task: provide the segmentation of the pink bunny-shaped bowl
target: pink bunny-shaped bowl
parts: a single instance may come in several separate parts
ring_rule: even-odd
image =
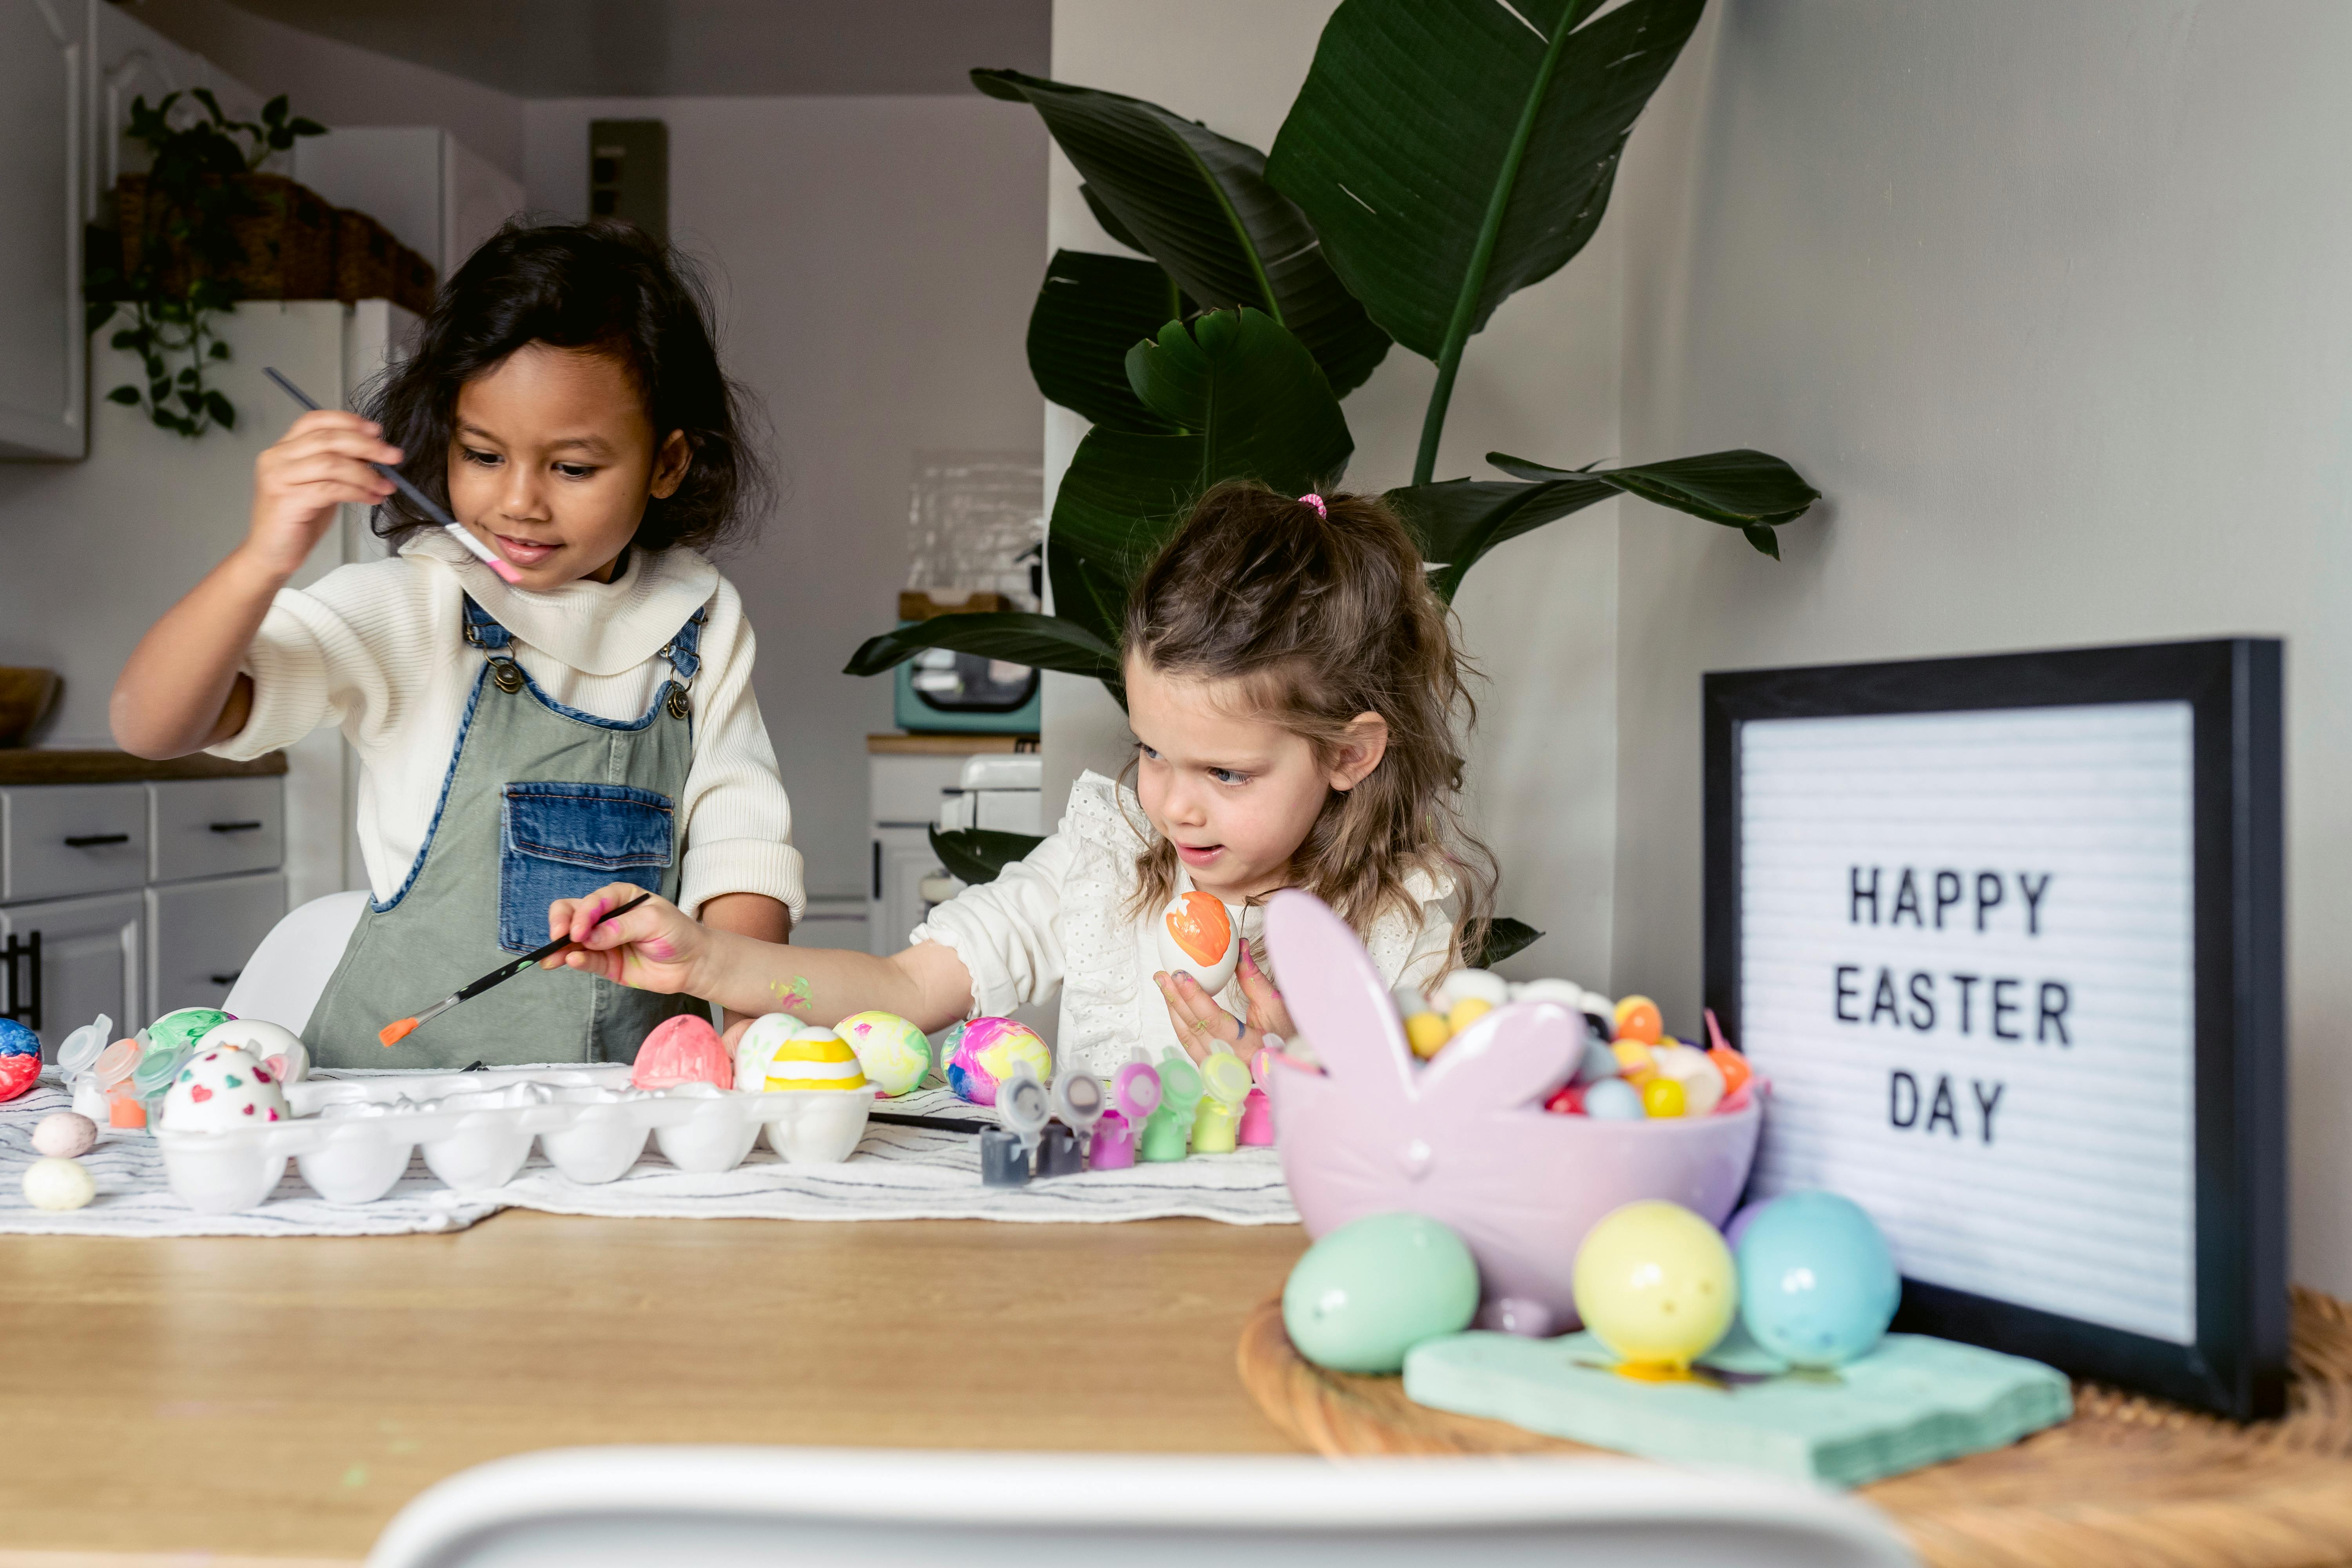
[[[1406,1210],[1436,1218],[1459,1233],[1478,1263],[1485,1299],[1481,1324],[1541,1337],[1576,1327],[1572,1265],[1586,1231],[1612,1210],[1638,1199],[1670,1199],[1721,1226],[1745,1186],[1761,1124],[1759,1104],[1700,1118],[1617,1122],[1544,1111],[1538,1099],[1565,1080],[1581,1054],[1586,1024],[1555,1002],[1512,1003],[1485,1016],[1424,1067],[1410,1052],[1387,987],[1352,931],[1313,895],[1289,889],[1274,895],[1265,922],[1269,951],[1293,1024],[1324,1066],[1320,1074],[1278,1063],[1270,1076],[1278,1152],[1287,1183],[1310,1237],[1369,1215]]]

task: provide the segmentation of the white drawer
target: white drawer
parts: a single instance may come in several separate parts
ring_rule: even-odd
[[[136,888],[145,881],[148,866],[148,796],[144,784],[94,785],[70,784],[19,787],[0,791],[0,838],[5,838],[5,851],[0,851],[0,902],[16,902]]]
[[[286,880],[281,873],[269,872],[147,889],[145,895],[150,935],[148,995],[152,1015],[187,1006],[219,1007],[249,957],[286,911]]]
[[[167,882],[276,868],[283,862],[283,783],[278,777],[241,777],[150,783],[150,881]]]

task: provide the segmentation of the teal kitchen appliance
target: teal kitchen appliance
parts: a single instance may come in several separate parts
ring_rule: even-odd
[[[911,732],[1038,733],[1041,721],[1041,677],[1035,668],[979,655],[943,649],[926,649],[899,665],[895,671],[894,723]],[[899,595],[900,627],[955,613],[993,612],[1011,608],[998,594],[976,591],[953,603],[935,592],[909,590]]]

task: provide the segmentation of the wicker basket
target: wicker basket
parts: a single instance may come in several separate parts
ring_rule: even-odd
[[[283,175],[254,173],[231,177],[243,186],[257,209],[230,220],[243,259],[227,276],[242,297],[253,299],[320,299],[335,297],[336,212],[321,196]],[[124,174],[118,182],[115,193],[125,273],[136,273],[144,263],[150,241],[163,243],[169,250],[162,268],[165,287],[177,291],[189,282],[191,260],[181,245],[163,237],[168,216],[166,202],[150,188],[146,174]]]

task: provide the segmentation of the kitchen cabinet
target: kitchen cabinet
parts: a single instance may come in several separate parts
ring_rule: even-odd
[[[0,0],[0,458],[79,459],[87,450],[88,430],[81,291],[87,58],[90,0]]]
[[[120,1037],[148,1021],[142,1012],[145,910],[140,892],[132,891],[0,907],[0,952],[7,954],[0,972],[6,1000],[0,1009],[36,1030],[50,1058],[68,1034],[103,1013],[113,1020]]]

